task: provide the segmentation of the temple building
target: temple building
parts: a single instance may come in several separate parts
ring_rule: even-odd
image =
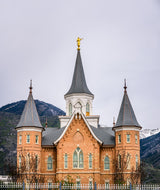
[[[137,172],[140,164],[140,145],[139,132],[141,128],[140,124],[138,123],[128,96],[126,82],[124,86],[124,93],[119,113],[117,120],[112,127],[102,127],[99,123],[99,115],[95,115],[92,111],[94,95],[89,89],[86,82],[80,51],[80,37],[77,41],[78,46],[75,67],[71,86],[67,93],[64,96],[66,104],[66,116],[59,116],[60,124],[59,128],[42,127],[33,97],[32,92],[32,83],[30,86],[29,96],[19,122],[16,127],[17,133],[17,165],[22,172],[22,157],[24,157],[28,166],[26,168],[25,173],[29,172],[30,166],[29,166],[31,157],[36,158],[36,171],[39,176],[44,177],[44,181],[48,183],[54,183],[58,181],[67,180],[68,175],[72,179],[74,183],[81,184],[92,184],[95,182],[98,184],[112,184],[121,179],[123,174],[123,178],[126,183],[132,180],[132,174]]]

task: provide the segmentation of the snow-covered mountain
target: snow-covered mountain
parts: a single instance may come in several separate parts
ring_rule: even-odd
[[[140,139],[146,138],[150,136],[154,135],[160,132],[160,128],[156,128],[158,129],[143,129],[140,133]]]

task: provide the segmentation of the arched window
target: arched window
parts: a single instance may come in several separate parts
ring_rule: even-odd
[[[78,168],[78,156],[77,151],[74,151],[73,158],[73,168]]]
[[[38,156],[36,154],[35,159],[35,167],[37,171],[38,169]]]
[[[119,153],[118,158],[118,166],[120,170],[121,168],[121,155]]]
[[[47,169],[49,170],[53,169],[53,162],[51,156],[49,156],[47,162]]]
[[[90,114],[90,106],[88,102],[86,105],[86,116],[89,116]]]
[[[138,155],[136,155],[136,171],[138,168]]]
[[[69,116],[73,115],[72,114],[72,105],[73,104],[69,103]]]
[[[73,168],[83,168],[83,152],[82,151],[79,147],[74,151],[73,156]]]
[[[110,168],[109,157],[107,155],[104,160],[104,169],[109,169]]]
[[[67,153],[65,153],[64,160],[64,168],[68,168],[68,157]]]
[[[92,154],[90,152],[89,157],[89,169],[92,169]]]
[[[19,169],[21,169],[21,163],[22,159],[21,161],[21,156],[19,156]]]

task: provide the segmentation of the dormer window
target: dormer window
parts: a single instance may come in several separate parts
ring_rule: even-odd
[[[72,114],[72,105],[73,104],[69,103],[69,116],[73,115]]]
[[[90,114],[90,106],[88,102],[86,105],[86,116],[89,116]]]

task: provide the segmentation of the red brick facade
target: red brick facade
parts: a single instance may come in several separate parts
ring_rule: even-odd
[[[29,131],[24,131],[18,132],[17,139],[17,157],[23,152],[25,154],[29,153],[38,155],[39,161],[38,171],[40,174],[45,176],[45,182],[53,182],[65,180],[69,174],[74,182],[79,181],[88,185],[89,181],[96,182],[100,184],[104,184],[105,182],[114,183],[114,178],[115,170],[114,165],[116,157],[116,154],[120,154],[124,151],[132,156],[131,157],[130,166],[127,172],[130,172],[132,167],[136,168],[136,160],[135,156],[138,155],[138,163],[140,160],[140,152],[139,137],[139,132],[134,130],[129,131],[127,130],[116,132],[115,138],[116,144],[115,146],[104,146],[98,142],[92,135],[83,118],[79,119],[78,117],[76,120],[74,117],[62,138],[59,141],[56,146],[41,146],[41,132]],[[73,154],[77,147],[81,149],[83,153],[83,168],[73,168]],[[47,169],[47,160],[50,155],[53,163],[52,169]],[[109,160],[109,170],[104,168],[105,157],[108,156]],[[90,153],[92,156],[92,168],[89,167],[89,157]],[[66,153],[68,157],[67,164],[67,168],[65,168],[64,161]],[[27,143],[26,138],[27,133],[30,135],[30,143]],[[38,144],[35,143],[35,135],[39,135]],[[130,134],[130,142],[127,143],[127,134]],[[19,144],[19,136],[22,135],[22,142],[23,143]],[[118,135],[121,134],[121,143],[118,142]],[[138,139],[139,140],[135,141],[135,135],[138,135]],[[19,163],[19,160],[17,159],[17,164]]]

